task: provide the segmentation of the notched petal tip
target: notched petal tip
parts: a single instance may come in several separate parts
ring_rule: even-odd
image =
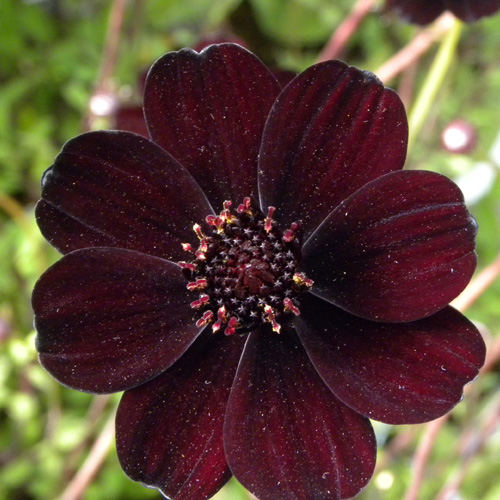
[[[147,77],[144,99],[145,114],[151,138],[188,168],[215,207],[220,207],[226,199],[238,200],[257,192],[256,179],[257,161],[263,127],[270,109],[280,91],[280,86],[275,77],[258,58],[246,49],[236,44],[224,43],[209,46],[199,53],[190,49],[168,53],[156,61]]]

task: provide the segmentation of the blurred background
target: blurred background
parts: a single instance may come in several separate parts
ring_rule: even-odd
[[[500,362],[500,256],[500,14],[467,26],[457,22],[449,15],[424,28],[405,24],[376,0],[94,0],[0,0],[0,500],[135,500],[158,499],[162,496],[129,480],[118,465],[113,436],[113,415],[120,395],[95,397],[61,387],[37,363],[29,295],[37,278],[59,255],[42,239],[32,215],[40,190],[40,177],[66,141],[84,130],[117,127],[141,131],[141,115],[137,113],[145,72],[154,60],[166,52],[187,46],[199,47],[213,40],[235,40],[249,48],[271,67],[298,73],[316,61],[334,56],[375,73],[400,94],[409,112],[411,137],[407,167],[441,172],[458,182],[480,227],[477,250],[479,262],[476,278],[455,304],[477,324],[489,348],[487,363],[480,377],[467,388],[464,400],[448,416],[430,424],[397,427],[374,423],[379,444],[378,466],[372,481],[358,498],[365,500],[500,500]],[[240,500],[252,498],[234,479],[216,496],[216,500]]]

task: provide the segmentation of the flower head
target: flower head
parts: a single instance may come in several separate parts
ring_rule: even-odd
[[[483,17],[495,14],[500,8],[500,0],[386,0],[386,4],[390,9],[394,9],[398,14],[409,22],[421,25],[429,24],[446,11],[450,11],[457,17],[463,21],[468,22],[473,22]]]
[[[408,132],[404,109],[396,93],[384,88],[374,75],[335,61],[315,65],[296,77],[283,90],[269,70],[245,48],[223,43],[201,51],[183,50],[165,55],[150,69],[144,95],[145,115],[151,140],[128,132],[88,132],[68,142],[43,177],[42,198],[35,213],[44,236],[66,255],[41,277],[32,295],[41,364],[63,385],[99,394],[125,390],[117,415],[117,444],[120,461],[127,474],[177,500],[208,499],[233,475],[261,500],[350,498],[364,487],[374,471],[376,445],[369,418],[395,424],[425,422],[445,414],[460,400],[464,385],[475,377],[484,359],[484,344],[474,325],[447,304],[464,289],[475,267],[474,241],[476,226],[457,187],[443,176],[427,171],[403,171]]]

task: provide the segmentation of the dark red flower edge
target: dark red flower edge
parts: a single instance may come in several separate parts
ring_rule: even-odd
[[[393,9],[396,12],[404,19],[409,22],[421,25],[425,25],[430,23],[447,10],[452,12],[455,16],[465,22],[473,22],[478,20],[483,17],[494,15],[500,8],[500,0],[400,0],[387,0],[386,4],[389,9]]]
[[[189,49],[165,55],[152,67],[145,91],[146,121],[157,144],[128,132],[90,132],[68,142],[44,177],[42,197],[35,213],[43,234],[66,255],[39,279],[32,298],[41,364],[65,385],[97,394],[125,390],[117,417],[117,446],[121,465],[130,476],[176,500],[209,499],[233,474],[262,500],[352,497],[367,484],[375,464],[375,441],[368,417],[394,424],[424,422],[446,413],[461,399],[463,386],[475,377],[484,360],[485,346],[475,326],[447,305],[466,285],[475,267],[474,241],[476,226],[453,182],[433,172],[401,172],[406,152],[407,128],[404,108],[396,95],[371,75],[334,60],[309,68],[281,90],[273,75],[249,52],[230,43],[211,47],[198,54]],[[220,211],[221,200],[231,197],[235,203],[252,194],[265,212],[270,204],[277,207],[276,218],[283,228],[303,217],[304,268],[316,284],[301,300],[300,315],[277,335],[267,323],[245,336],[224,336],[194,325],[186,283],[175,262],[185,257],[179,243],[193,241],[192,224]],[[336,266],[332,266],[328,256],[335,255]]]

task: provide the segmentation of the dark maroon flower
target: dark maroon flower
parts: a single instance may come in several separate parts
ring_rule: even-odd
[[[113,128],[120,130],[124,130],[136,133],[145,137],[149,137],[142,106],[126,104],[123,104],[118,106],[113,118]]]
[[[446,177],[427,171],[402,171],[407,145],[407,121],[400,99],[372,75],[335,60],[316,65],[296,77],[283,91],[267,68],[245,48],[223,43],[200,52],[183,50],[165,55],[151,68],[145,88],[145,114],[152,141],[128,132],[90,132],[69,141],[44,176],[42,196],[35,213],[44,236],[66,255],[41,277],[32,294],[41,363],[61,384],[98,394],[125,390],[117,415],[117,450],[123,468],[133,479],[157,488],[174,500],[203,500],[212,496],[233,475],[261,500],[334,499],[353,497],[366,485],[374,470],[376,445],[368,417],[394,424],[424,422],[445,414],[460,400],[464,385],[475,377],[484,360],[485,346],[475,326],[447,304],[464,289],[475,267],[474,241],[476,226],[457,187]]]
[[[495,14],[500,8],[500,0],[386,0],[386,4],[388,8],[393,9],[403,18],[409,22],[424,25],[432,22],[445,11],[450,11],[457,17],[463,21],[468,22],[473,22],[483,17]]]

